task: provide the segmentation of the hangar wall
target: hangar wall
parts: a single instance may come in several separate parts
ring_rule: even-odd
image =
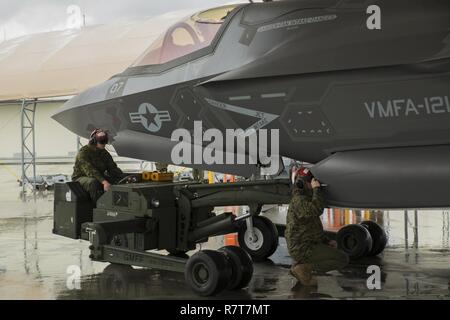
[[[76,135],[72,133],[52,119],[50,117],[53,112],[62,105],[62,103],[49,102],[51,103],[38,103],[35,122],[36,136],[36,153],[37,157],[55,157],[68,156],[70,152],[76,152],[77,147],[76,142]],[[0,159],[20,158],[21,148],[21,105],[17,104],[11,104],[9,105],[0,105]]]

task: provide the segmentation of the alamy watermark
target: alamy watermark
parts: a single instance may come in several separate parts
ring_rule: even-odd
[[[174,130],[171,136],[171,140],[178,142],[171,151],[171,160],[174,165],[242,165],[246,164],[255,165],[261,165],[264,169],[264,173],[268,175],[274,175],[278,173],[280,168],[279,159],[279,129],[260,129],[257,131],[253,129],[244,131],[243,129],[226,129],[225,136],[220,130],[212,128],[204,131],[202,121],[195,121],[193,132],[182,128]]]
[[[66,23],[66,28],[69,29],[80,29],[84,24],[84,19],[83,14],[81,8],[77,5],[71,5],[67,7],[66,12],[68,16]]]
[[[81,270],[80,266],[76,265],[69,265],[66,270],[66,274],[68,274],[66,281],[66,286],[68,290],[81,290]]]
[[[381,270],[379,266],[375,265],[371,265],[367,267],[366,273],[371,275],[367,278],[366,284],[368,289],[371,290],[381,290]]]
[[[370,15],[367,19],[366,23],[367,29],[372,30],[381,30],[381,9],[379,6],[375,5],[371,5],[367,7],[366,13]]]

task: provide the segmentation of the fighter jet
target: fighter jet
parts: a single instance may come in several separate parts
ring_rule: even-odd
[[[366,1],[344,0],[288,0],[282,1],[229,5],[197,13],[172,26],[142,54],[138,60],[122,73],[68,101],[52,118],[79,136],[88,137],[94,128],[107,128],[112,136],[112,144],[120,156],[171,163],[171,151],[177,142],[171,140],[171,133],[177,128],[193,129],[195,121],[201,121],[204,129],[216,128],[225,134],[226,129],[279,130],[279,150],[280,156],[310,163],[312,172],[325,186],[326,195],[330,206],[361,208],[417,208],[450,206],[450,0],[382,0]],[[256,164],[212,166],[199,163],[196,167],[248,176],[256,171]]]

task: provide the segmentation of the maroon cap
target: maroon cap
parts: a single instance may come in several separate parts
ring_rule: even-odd
[[[313,175],[309,169],[305,167],[301,167],[296,170],[294,170],[293,175],[293,181],[294,181],[299,178],[305,180],[309,182],[311,182],[313,178]]]

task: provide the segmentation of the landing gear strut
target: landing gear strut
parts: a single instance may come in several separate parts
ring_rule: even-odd
[[[254,216],[246,220],[246,224],[241,227],[238,232],[238,239],[240,247],[244,249],[255,261],[263,261],[272,255],[277,250],[279,239],[278,231],[274,223],[267,218],[262,216]]]

